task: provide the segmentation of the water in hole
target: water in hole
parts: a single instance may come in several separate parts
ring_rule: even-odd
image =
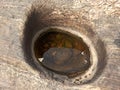
[[[87,46],[80,37],[78,37],[69,33],[57,32],[53,31],[51,32],[47,32],[39,36],[35,42],[34,46],[34,50],[36,58],[39,60],[39,58],[44,58],[42,62],[40,62],[43,66],[50,70],[54,71],[61,74],[64,74],[70,77],[73,77],[84,72],[89,68],[90,64],[90,55],[89,50]]]

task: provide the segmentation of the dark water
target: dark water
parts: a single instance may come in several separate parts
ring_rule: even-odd
[[[75,75],[72,73],[71,72],[77,73],[79,72],[83,72],[89,68],[90,64],[90,54],[87,46],[83,41],[82,39],[78,37],[71,34],[68,34],[60,32],[56,32],[52,31],[54,32],[49,32],[45,33],[37,39],[34,45],[34,50],[36,58],[48,57],[52,57],[50,55],[52,55],[52,52],[55,53],[50,49],[53,48],[58,52],[57,56],[55,56],[54,55],[54,59],[50,58],[46,59],[47,60],[43,62],[43,65],[49,69],[52,69],[53,71],[57,71],[57,72],[69,74],[70,77],[71,74]],[[63,58],[69,58],[68,54],[72,49],[74,55],[69,56],[72,58],[70,59],[68,59],[68,61]],[[79,55],[78,57],[77,53],[78,53],[80,52],[84,52],[84,55]],[[69,62],[68,67],[67,65],[66,67],[67,63],[65,63],[65,66],[64,63],[61,61],[63,60],[64,62]],[[64,47],[66,49],[67,47],[67,52],[64,51]],[[48,52],[49,56],[48,55],[44,53]],[[86,62],[85,64],[86,61],[83,60],[87,60],[87,64]],[[62,64],[58,63],[61,62]],[[55,58],[56,57],[57,57],[56,60]],[[75,51],[77,50],[77,52]],[[51,52],[50,54],[49,51],[50,52]],[[60,55],[60,59],[59,57]],[[62,69],[61,67],[62,65]],[[59,49],[60,48],[62,49]],[[75,55],[76,54],[76,57]],[[74,57],[71,57],[72,56]],[[79,59],[81,60],[78,60]],[[56,64],[55,62],[56,61]],[[73,63],[70,63],[71,62]]]
[[[41,58],[43,56],[44,52],[46,52],[48,49],[56,47],[55,48],[65,47],[63,48],[71,48],[76,49],[82,51],[86,51],[88,54],[89,52],[87,45],[82,41],[82,39],[72,35],[67,34],[60,32],[49,32],[47,33],[46,33],[38,38],[35,43],[34,46],[34,48],[35,54],[37,58]]]

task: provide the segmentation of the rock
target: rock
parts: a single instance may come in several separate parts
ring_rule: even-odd
[[[69,27],[68,24],[73,28],[77,28],[75,26],[80,24],[74,22],[73,20],[80,21],[78,16],[77,18],[74,14],[78,13],[78,15],[82,15],[82,17],[86,19],[86,18],[90,20],[87,23],[92,22],[94,30],[100,38],[104,41],[106,50],[107,52],[107,64],[104,70],[100,76],[95,80],[94,81],[84,85],[76,86],[62,84],[54,80],[44,78],[41,78],[42,74],[38,71],[35,68],[34,70],[31,66],[35,63],[33,63],[33,59],[29,58],[27,59],[32,61],[31,62],[27,61],[24,57],[22,48],[21,44],[21,40],[23,36],[22,31],[23,33],[24,20],[26,20],[26,12],[28,12],[30,8],[33,3],[32,2],[37,0],[1,0],[0,3],[0,90],[39,90],[72,90],[119,90],[120,88],[120,67],[119,69],[120,63],[120,49],[118,39],[120,39],[119,34],[120,36],[120,17],[119,19],[120,13],[119,8],[120,0],[93,0],[42,0],[38,0],[34,6],[35,6],[39,5],[40,9],[38,10],[43,10],[43,13],[41,13],[42,19],[43,21],[44,16],[52,18],[49,15],[55,14],[55,18],[49,19],[50,24],[53,25],[57,25]],[[27,33],[29,37],[27,42],[27,47],[29,47],[31,38],[30,35],[33,35],[34,32],[30,29]],[[54,9],[53,13],[52,14],[47,12],[46,8],[48,7],[48,11],[50,12],[50,8]],[[70,16],[72,24],[70,24],[66,16]],[[44,26],[47,20],[45,18],[44,22],[40,23],[40,24]],[[35,25],[34,28],[38,24],[31,23],[31,28]],[[72,16],[69,12],[73,12]],[[56,15],[60,13],[60,16]],[[28,48],[28,51],[30,51],[30,48]],[[28,62],[31,63],[29,66]],[[61,17],[63,19],[58,19]],[[103,50],[103,48],[100,49]]]

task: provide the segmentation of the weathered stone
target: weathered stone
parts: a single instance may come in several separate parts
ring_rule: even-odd
[[[3,90],[39,90],[37,89],[46,90],[69,90],[80,90],[119,90],[120,88],[120,67],[119,69],[120,63],[120,54],[119,56],[120,50],[119,46],[120,18],[120,11],[119,7],[120,5],[120,1],[118,0],[104,0],[106,1],[100,0],[39,0],[35,6],[40,5],[42,5],[42,7],[46,6],[51,7],[55,9],[54,5],[57,7],[62,7],[62,9],[69,13],[69,9],[75,10],[79,14],[83,16],[82,18],[89,19],[88,23],[91,22],[94,30],[100,38],[105,43],[105,47],[107,52],[107,64],[104,70],[99,77],[93,82],[84,85],[76,86],[68,86],[58,82],[43,78],[40,76],[39,72],[30,67],[25,61],[25,59],[23,53],[21,42],[23,36],[22,35],[23,30],[24,22],[26,18],[25,13],[28,11],[34,0],[1,0],[0,3],[0,89]],[[57,9],[52,12],[55,14],[59,14],[64,13],[60,16],[63,17],[65,12],[61,12],[61,10]],[[77,21],[79,17],[74,17],[76,16],[72,15],[69,17]],[[73,25],[74,26],[75,22]]]

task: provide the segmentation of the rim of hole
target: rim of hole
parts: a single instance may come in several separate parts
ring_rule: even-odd
[[[72,82],[75,82],[73,81],[79,77],[81,77],[81,80],[80,81],[86,82],[92,79],[94,76],[97,70],[98,60],[97,52],[95,48],[94,49],[94,45],[93,45],[91,40],[85,35],[80,32],[77,31],[67,27],[52,26],[44,28],[43,29],[38,31],[34,36],[32,40],[31,50],[32,52],[32,56],[34,60],[34,62],[35,62],[40,65],[39,62],[35,56],[34,49],[34,44],[38,37],[44,33],[47,32],[51,32],[47,30],[53,29],[57,29],[56,33],[57,32],[64,32],[62,33],[66,32],[64,33],[69,33],[81,38],[83,41],[87,46],[89,50],[90,54],[90,62],[91,64],[89,68],[84,73],[77,77],[71,79]],[[88,75],[91,74],[88,78],[84,78]],[[51,30],[54,31],[56,30]]]

